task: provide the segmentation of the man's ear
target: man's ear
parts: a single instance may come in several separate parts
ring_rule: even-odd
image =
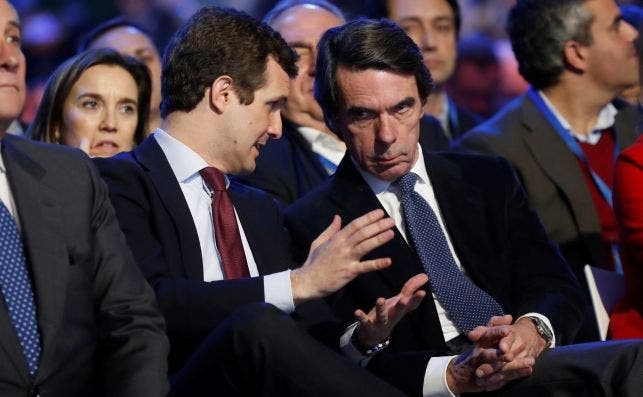
[[[565,63],[567,65],[573,70],[580,72],[585,71],[587,68],[588,57],[589,53],[586,46],[574,40],[569,40],[565,43],[563,51]]]
[[[220,113],[226,108],[232,99],[234,93],[232,87],[232,83],[233,81],[231,77],[227,75],[223,75],[218,77],[211,85],[209,91],[209,100],[211,108]]]

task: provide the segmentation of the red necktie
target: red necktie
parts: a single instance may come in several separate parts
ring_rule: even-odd
[[[216,168],[212,167],[206,167],[200,171],[200,174],[208,186],[213,190],[212,201],[212,210],[215,233],[216,244],[221,258],[226,279],[233,279],[249,277],[249,271],[243,248],[232,201],[231,200],[226,188],[225,178],[222,172]]]

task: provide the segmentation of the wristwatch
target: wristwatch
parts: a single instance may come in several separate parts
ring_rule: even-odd
[[[548,347],[550,346],[554,336],[551,330],[547,325],[541,318],[533,316],[526,316],[531,320],[540,336],[545,340]]]

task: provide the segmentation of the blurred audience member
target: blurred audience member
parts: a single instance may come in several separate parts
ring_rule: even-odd
[[[494,51],[494,41],[482,35],[477,35],[461,40],[458,46],[458,59],[453,78],[448,81],[447,90],[451,98],[458,103],[477,114],[487,118],[493,115],[499,108],[498,104],[501,94],[499,89],[501,82],[501,78],[499,61]]]
[[[111,48],[122,54],[131,56],[138,59],[148,67],[152,84],[150,107],[149,125],[146,132],[149,133],[160,125],[160,112],[159,108],[161,97],[160,92],[161,64],[159,52],[153,42],[150,34],[142,27],[122,17],[118,17],[102,23],[84,37],[79,46],[79,52],[95,48]]]
[[[10,3],[0,0],[0,146],[0,395],[5,396],[166,396],[168,391],[167,372],[168,343],[163,320],[158,310],[152,290],[141,276],[125,243],[104,185],[88,158],[77,150],[45,144],[6,134],[7,127],[20,115],[25,98],[25,58],[20,46],[21,30],[18,15]]]
[[[528,93],[507,105],[496,116],[465,135],[460,142],[463,149],[502,156],[512,163],[526,189],[531,203],[538,211],[549,234],[560,246],[562,252],[580,280],[585,280],[583,269],[585,264],[609,269],[619,267],[617,251],[618,229],[612,206],[611,191],[616,153],[633,143],[636,137],[637,110],[631,107],[616,107],[611,103],[620,92],[638,81],[638,59],[634,44],[638,34],[632,26],[621,19],[620,10],[613,0],[519,0],[510,12],[507,28],[521,73],[532,86]],[[578,340],[598,340],[598,334],[587,294],[587,320]]]
[[[474,115],[457,104],[444,92],[444,85],[452,76],[456,65],[458,36],[461,24],[460,9],[457,0],[387,0],[388,17],[399,24],[420,48],[423,52],[425,63],[429,69],[434,83],[434,88],[428,98],[424,107],[424,112],[437,118],[445,131],[450,138],[456,138],[475,126],[481,121],[479,117]]]
[[[623,19],[631,25],[635,27],[640,33],[640,30],[643,25],[643,10],[642,6],[631,4],[621,6],[621,11],[623,15]],[[639,74],[639,81],[635,84],[625,90],[621,93],[620,98],[633,105],[641,106],[642,102],[642,95],[640,83],[640,72]],[[640,57],[643,43],[640,34],[637,43],[637,48]]]
[[[614,202],[621,235],[621,253],[626,281],[626,291],[625,296],[617,305],[610,317],[610,332],[613,339],[643,338],[643,176],[643,137],[639,137],[636,143],[622,153],[617,160],[614,184]]]
[[[150,94],[150,78],[146,67],[136,59],[122,55],[111,49],[99,49],[84,52],[68,60],[55,71],[49,80],[41,103],[28,132],[33,139],[81,148],[93,157],[108,157],[121,151],[130,150],[144,138],[148,119]]]
[[[298,55],[298,75],[289,83],[289,97],[282,112],[283,134],[280,140],[271,140],[261,152],[254,172],[241,178],[242,181],[268,192],[286,204],[290,204],[311,190],[333,173],[344,154],[346,147],[344,143],[326,127],[321,108],[313,96],[315,65],[318,40],[327,29],[343,24],[345,20],[343,13],[337,7],[325,0],[282,0],[266,14],[264,21],[279,33]]]

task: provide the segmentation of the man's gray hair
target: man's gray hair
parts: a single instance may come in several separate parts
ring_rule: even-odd
[[[585,6],[586,0],[518,0],[509,13],[507,25],[507,32],[510,38],[513,50],[519,65],[520,74],[531,84],[538,89],[546,88],[556,84],[565,67],[564,46],[567,41],[573,40],[585,45],[589,45],[593,42],[590,30],[593,16]]]

